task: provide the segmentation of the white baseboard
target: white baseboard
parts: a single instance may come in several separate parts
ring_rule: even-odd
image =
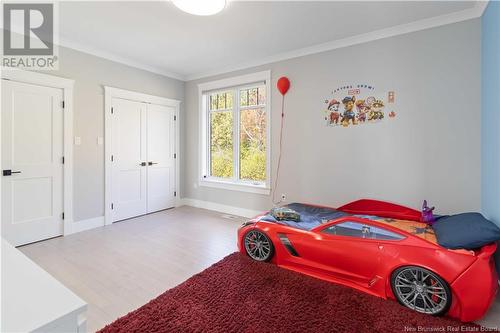
[[[221,204],[213,202],[189,198],[182,198],[180,202],[184,205],[216,211],[228,214],[251,218],[256,216],[262,214],[262,211],[253,210],[249,209]]]
[[[221,204],[213,202],[187,198],[183,198],[178,202],[182,205],[186,205],[210,210],[228,214],[250,218],[254,217],[262,213],[262,211],[253,210],[249,209]],[[105,225],[105,220],[104,216],[103,216],[72,222],[65,223],[65,227],[64,234],[65,236],[79,232],[84,231],[103,226]]]
[[[65,228],[64,233],[65,236],[79,232],[99,227],[104,226],[104,216],[100,216],[100,217],[91,218],[89,219],[72,222],[65,224]]]

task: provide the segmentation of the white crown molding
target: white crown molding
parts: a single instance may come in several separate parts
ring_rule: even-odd
[[[147,65],[141,62],[135,61],[130,59],[126,57],[120,56],[116,54],[96,49],[96,48],[63,38],[60,35],[58,39],[55,43],[56,44],[61,47],[61,46],[92,55],[132,67],[175,79],[186,81],[186,77],[180,74],[173,72],[168,71],[161,68],[156,67]],[[10,31],[19,34],[24,35],[24,27],[17,25],[12,25]]]
[[[477,0],[475,6],[475,8],[478,12],[478,17],[481,17],[486,9],[487,6],[490,0]]]
[[[186,80],[190,81],[249,68],[314,54],[364,43],[418,31],[437,27],[468,20],[480,17],[486,8],[488,1],[477,1],[474,7],[460,11],[424,19],[404,24],[378,30],[363,34],[353,36],[287,52],[241,64],[227,67],[222,70],[217,70],[186,76]]]
[[[460,11],[424,19],[404,24],[332,41],[286,52],[248,62],[226,67],[222,69],[215,70],[188,75],[184,75],[166,70],[165,69],[145,64],[114,53],[103,51],[77,42],[71,41],[65,38],[60,38],[59,45],[133,67],[179,80],[184,81],[190,81],[258,66],[328,51],[382,39],[437,27],[481,17],[487,6],[490,0],[477,0],[474,7]]]
[[[85,53],[126,65],[147,71],[183,81],[186,81],[186,77],[180,74],[173,72],[168,71],[164,69],[144,64],[144,63],[132,60],[126,57],[121,56],[113,53],[104,51],[63,38],[59,38],[59,46],[61,46],[79,51]]]

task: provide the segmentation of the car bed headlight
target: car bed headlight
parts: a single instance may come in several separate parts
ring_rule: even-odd
[[[241,226],[241,227],[245,227],[249,225],[255,224],[257,222],[253,221],[248,221],[244,222]]]

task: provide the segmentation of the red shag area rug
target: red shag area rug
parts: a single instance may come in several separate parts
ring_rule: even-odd
[[[451,319],[420,314],[403,307],[394,301],[380,299],[349,288],[313,278],[278,267],[273,264],[256,262],[239,253],[234,253],[176,287],[167,291],[152,301],[103,328],[99,333],[124,332],[147,332],[151,333],[170,332],[350,332],[354,333],[367,332],[479,332],[481,327],[474,324],[464,324]]]

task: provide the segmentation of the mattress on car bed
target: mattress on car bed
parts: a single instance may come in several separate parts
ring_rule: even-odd
[[[386,224],[404,231],[424,239],[432,243],[437,244],[437,239],[433,229],[425,223],[417,221],[402,220],[375,216],[349,214],[329,207],[320,207],[297,203],[293,203],[285,206],[294,210],[300,214],[300,222],[283,220],[279,221],[269,214],[262,217],[260,220],[265,221],[272,222],[304,230],[310,230],[328,221],[345,216],[355,216],[370,219],[381,223]]]

